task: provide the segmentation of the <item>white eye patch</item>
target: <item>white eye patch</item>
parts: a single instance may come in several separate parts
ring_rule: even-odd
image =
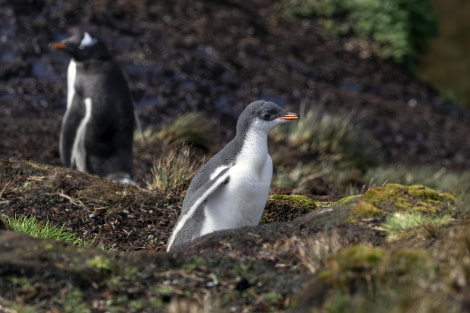
[[[89,35],[89,33],[85,32],[79,46],[80,49],[83,49],[87,47],[91,46],[95,44],[97,40]]]

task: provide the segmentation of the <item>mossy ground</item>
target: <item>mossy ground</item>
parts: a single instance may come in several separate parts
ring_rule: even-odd
[[[414,209],[417,203],[426,202],[426,211],[412,209],[413,214],[435,217],[452,211],[453,196],[441,194],[422,186],[387,185],[369,190],[363,195],[350,196],[335,202],[317,202],[305,196],[275,194],[268,202],[262,225],[255,228],[228,231],[201,238],[192,246],[171,254],[162,252],[170,227],[153,238],[154,215],[150,215],[145,228],[146,211],[163,212],[168,220],[177,219],[174,210],[164,206],[181,201],[163,196],[151,198],[148,190],[107,182],[88,175],[54,167],[47,167],[29,162],[2,162],[1,168],[2,177],[7,177],[12,184],[4,184],[2,201],[8,202],[11,213],[27,206],[32,210],[51,208],[39,216],[54,221],[60,220],[60,211],[64,211],[68,228],[85,237],[99,231],[99,245],[106,249],[78,248],[57,241],[34,239],[12,232],[0,232],[0,270],[2,276],[0,305],[9,305],[20,311],[44,311],[47,306],[66,312],[87,312],[93,307],[100,311],[126,312],[129,308],[138,312],[157,310],[170,313],[183,310],[201,312],[211,306],[220,310],[283,311],[301,307],[312,295],[316,296],[313,306],[335,311],[349,306],[358,313],[361,307],[374,307],[374,296],[397,308],[402,301],[418,298],[429,288],[443,288],[470,278],[465,269],[467,259],[457,263],[442,251],[461,256],[463,246],[445,241],[452,228],[444,228],[430,232],[433,236],[414,236],[410,242],[410,232],[390,243],[383,228],[387,217],[404,211],[403,202]],[[422,304],[431,308],[454,308],[454,304],[439,295],[437,304],[428,303],[430,298],[425,296]],[[356,212],[365,202],[379,212],[374,221]],[[417,280],[424,280],[428,287],[417,286],[409,297],[401,293],[402,285],[412,286]],[[456,228],[454,237],[468,237],[464,227]],[[321,285],[322,292],[310,287],[303,291],[305,284]],[[36,301],[30,294],[44,295],[46,301]],[[55,286],[62,286],[59,296],[53,295]],[[149,251],[132,252],[115,252],[111,250],[129,251],[129,249]],[[126,238],[136,238],[132,246]],[[459,269],[458,273],[452,272],[452,265]],[[306,292],[310,293],[300,301],[301,295]],[[463,221],[453,220],[453,224],[458,225]],[[445,277],[453,277],[450,283]]]
[[[452,218],[458,214],[458,209],[456,205],[456,198],[452,195],[448,193],[441,193],[422,185],[415,185],[407,186],[396,184],[387,184],[383,186],[372,188],[365,193],[351,210],[350,222],[357,222],[362,220],[366,220],[377,228],[385,231],[389,240],[395,240],[399,239],[401,235],[408,235],[412,234],[420,236],[432,236],[435,231],[452,223]]]
[[[451,211],[456,199],[454,196],[448,193],[441,193],[422,185],[417,185],[407,186],[395,184],[387,184],[381,187],[376,187],[372,188],[365,193],[357,204],[351,209],[352,217],[359,218],[384,217],[388,214],[399,213],[417,213],[431,215],[447,211]]]

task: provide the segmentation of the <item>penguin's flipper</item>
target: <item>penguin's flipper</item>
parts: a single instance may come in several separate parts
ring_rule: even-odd
[[[228,183],[230,179],[229,168],[227,168],[222,171],[213,179],[209,181],[203,185],[190,195],[187,194],[188,200],[184,202],[191,205],[185,209],[184,205],[180,216],[174,228],[170,238],[167,245],[167,251],[169,251],[179,233],[186,227],[186,225],[195,214],[196,210],[213,194]]]
[[[62,122],[62,126],[60,140],[60,154],[61,160],[64,166],[69,168],[72,167],[72,151],[77,131],[81,121],[85,115],[85,111],[84,102],[82,98],[77,94],[75,94],[70,105],[65,114]]]
[[[229,171],[230,167],[228,167],[223,169],[220,173],[212,179],[203,184],[197,189],[190,194],[185,195],[189,199],[185,199],[183,204],[182,215],[188,213],[192,214],[190,210],[195,210],[208,198],[219,189],[228,183],[230,179]],[[186,203],[190,204],[189,207],[185,208]]]

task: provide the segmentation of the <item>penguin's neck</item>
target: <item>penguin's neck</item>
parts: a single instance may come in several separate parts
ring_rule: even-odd
[[[241,141],[241,149],[236,161],[237,165],[253,167],[259,170],[264,167],[268,154],[268,145],[267,147],[268,133],[261,131],[257,131],[253,129],[249,129],[245,135],[237,139]]]

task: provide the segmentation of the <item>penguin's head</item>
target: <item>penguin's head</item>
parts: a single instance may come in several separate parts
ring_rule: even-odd
[[[258,100],[249,104],[241,114],[237,123],[237,133],[239,134],[245,132],[249,129],[255,129],[261,131],[268,132],[275,126],[288,121],[297,120],[300,118],[299,114],[286,111],[275,103],[262,100]]]
[[[103,60],[111,58],[111,56],[107,48],[103,42],[97,38],[93,37],[87,32],[75,32],[71,37],[67,38],[60,42],[51,44],[51,48],[58,50],[61,50],[69,54],[75,61],[82,62],[89,60],[95,59],[99,59]]]

